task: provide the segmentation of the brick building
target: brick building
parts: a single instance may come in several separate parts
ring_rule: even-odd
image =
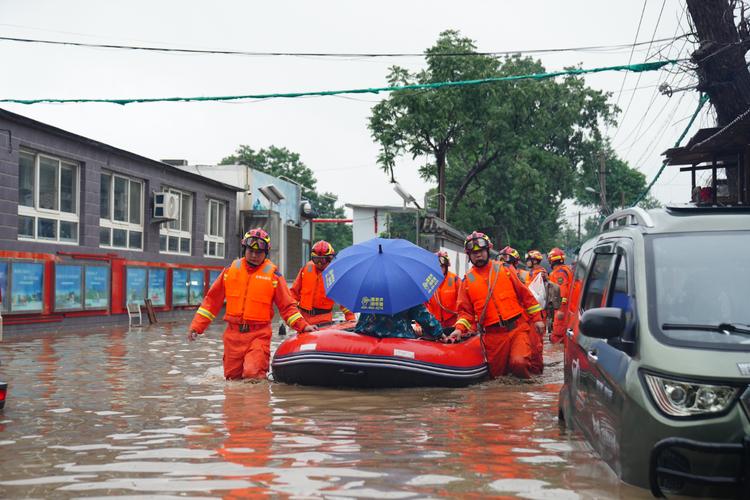
[[[127,306],[150,299],[159,318],[196,307],[213,279],[239,252],[236,203],[238,188],[70,132],[0,109],[0,289],[5,332],[38,327],[39,323],[58,325],[85,325],[127,321]]]

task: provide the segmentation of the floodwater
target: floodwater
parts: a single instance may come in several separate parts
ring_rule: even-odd
[[[6,336],[0,347],[0,379],[10,383],[5,411],[0,411],[0,498],[27,498],[241,498],[263,496],[278,498],[400,498],[478,497],[547,499],[606,498],[649,498],[647,491],[626,486],[588,449],[579,436],[560,429],[557,420],[557,395],[562,379],[560,347],[548,347],[546,375],[532,383],[493,381],[462,389],[333,390],[268,383],[225,382],[222,377],[221,324],[214,324],[204,337],[189,345],[185,339],[185,325],[170,324],[139,329],[112,328],[93,332]]]

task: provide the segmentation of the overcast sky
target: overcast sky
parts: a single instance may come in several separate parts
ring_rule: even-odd
[[[99,43],[255,51],[389,53],[420,53],[433,44],[442,30],[455,29],[475,40],[480,51],[529,50],[634,43],[644,3],[640,0],[438,1],[275,1],[271,2],[170,0],[86,1],[0,0],[0,36]],[[401,203],[375,162],[378,149],[366,128],[371,107],[387,94],[218,103],[90,104],[4,104],[6,109],[151,158],[185,158],[192,164],[215,164],[243,143],[255,148],[277,145],[297,152],[318,177],[318,188],[338,194],[343,203]],[[356,88],[384,86],[389,66],[396,64],[415,70],[424,66],[423,58],[341,58],[197,55],[58,46],[0,41],[0,59],[3,63],[0,91],[1,98],[114,98],[229,95]],[[598,74],[585,77],[589,86],[613,92],[612,100],[628,111],[619,127],[608,130],[618,154],[651,179],[661,164],[661,152],[672,146],[686,125],[699,99],[695,91],[676,92],[671,98],[657,93],[656,85],[667,80],[675,88],[693,84],[692,74],[661,71],[640,75],[619,73]],[[682,0],[647,0],[637,41],[672,37],[687,31],[687,17]],[[627,64],[631,56],[630,48],[538,54],[548,71],[579,63],[585,68]],[[666,170],[652,192],[663,202],[687,202],[690,178],[672,167]],[[645,46],[635,48],[632,63],[661,58],[689,57],[692,46],[680,40],[674,43],[655,43],[647,55]],[[429,187],[415,173],[413,163],[407,157],[396,167],[396,179],[419,200]],[[713,124],[711,110],[705,109],[691,131]]]

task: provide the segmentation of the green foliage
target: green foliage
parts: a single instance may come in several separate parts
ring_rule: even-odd
[[[417,216],[416,211],[412,211],[408,212],[393,212],[388,214],[387,231],[379,235],[382,237],[397,239],[398,238],[407,240],[413,243],[416,243],[417,222],[416,217]]]
[[[343,207],[335,207],[337,197],[331,193],[318,193],[316,189],[317,181],[313,171],[302,162],[299,154],[290,151],[284,147],[279,148],[273,145],[256,150],[246,145],[240,145],[234,154],[224,158],[219,164],[241,164],[276,177],[290,179],[300,185],[302,189],[302,197],[309,200],[320,218],[345,218],[345,213]],[[313,237],[315,241],[323,239],[331,243],[338,252],[352,243],[352,229],[350,225],[325,223],[315,225]]]
[[[509,243],[520,249],[551,247],[557,240],[563,199],[572,198],[578,179],[578,167],[592,151],[591,144],[600,142],[599,123],[611,122],[612,109],[607,103],[607,94],[587,88],[582,78],[570,76],[562,79],[498,82],[468,87],[393,92],[373,108],[369,126],[373,137],[380,144],[379,163],[385,170],[391,169],[398,156],[426,157],[428,162],[419,170],[425,180],[437,181],[438,165],[446,164],[447,219],[450,223],[466,230],[480,230],[490,234],[498,248]],[[474,42],[455,31],[445,31],[425,54],[427,65],[425,70],[414,73],[393,66],[388,77],[390,84],[430,83],[545,72],[540,60],[516,56],[502,60],[478,54],[455,57],[435,57],[440,52],[476,52]]]
[[[604,167],[606,182],[606,193],[609,212],[618,209],[629,206],[646,187],[646,179],[644,174],[637,170],[632,168],[624,161],[619,159],[609,143],[600,141],[587,144],[585,153],[579,169],[578,180],[575,186],[574,193],[577,203],[584,206],[595,207],[600,207],[600,199],[598,191],[600,191],[599,176],[602,154],[604,158]],[[640,205],[646,208],[654,208],[660,205],[657,201],[648,195]],[[593,193],[584,189],[589,186],[598,192]]]

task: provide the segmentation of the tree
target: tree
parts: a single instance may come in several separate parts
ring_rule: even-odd
[[[601,156],[604,155],[604,163],[606,180],[607,208],[607,214],[618,208],[624,208],[630,205],[646,187],[646,178],[643,173],[631,167],[617,156],[608,141],[603,142],[592,142],[586,145],[587,152],[580,166],[574,189],[574,195],[578,204],[585,206],[600,207],[600,194],[599,173],[601,166]],[[660,206],[658,201],[649,195],[644,198],[638,205],[644,208],[653,208]],[[591,187],[598,192],[586,191],[586,187]]]
[[[284,147],[279,148],[273,145],[256,150],[246,145],[240,145],[234,154],[226,157],[219,164],[241,164],[276,177],[290,179],[302,188],[302,197],[310,201],[319,218],[345,218],[344,208],[334,206],[338,198],[330,192],[321,194],[316,191],[317,181],[313,171],[302,162],[299,154],[290,151]],[[338,251],[352,244],[352,227],[342,224],[318,224],[315,228],[314,239],[325,239]]]
[[[445,218],[451,223],[466,230],[477,229],[490,234],[496,242],[511,243],[520,247],[541,246],[552,243],[557,234],[562,200],[572,196],[577,169],[589,150],[585,147],[592,141],[600,141],[599,123],[611,121],[612,110],[607,103],[607,94],[587,88],[582,79],[571,76],[560,80],[508,81],[461,87],[397,91],[374,107],[369,124],[373,137],[380,143],[381,149],[378,161],[385,170],[391,169],[398,155],[425,156],[429,161],[419,170],[424,179],[438,181],[439,188],[445,186],[445,196],[438,195],[439,200],[451,200]],[[434,46],[426,51],[427,69],[413,74],[402,68],[393,67],[388,77],[391,84],[429,83],[546,72],[540,61],[518,56],[501,60],[476,53],[474,42],[453,31],[443,32]],[[438,53],[469,53],[464,56],[439,57]]]
[[[745,57],[750,45],[750,21],[747,16],[748,8],[747,3],[741,0],[687,0],[686,4],[689,11],[694,34],[698,39],[699,47],[691,56],[698,79],[697,90],[707,93],[716,112],[717,126],[726,126],[750,108],[750,75]],[[729,185],[735,185],[739,182],[737,169],[727,169],[726,174]]]

